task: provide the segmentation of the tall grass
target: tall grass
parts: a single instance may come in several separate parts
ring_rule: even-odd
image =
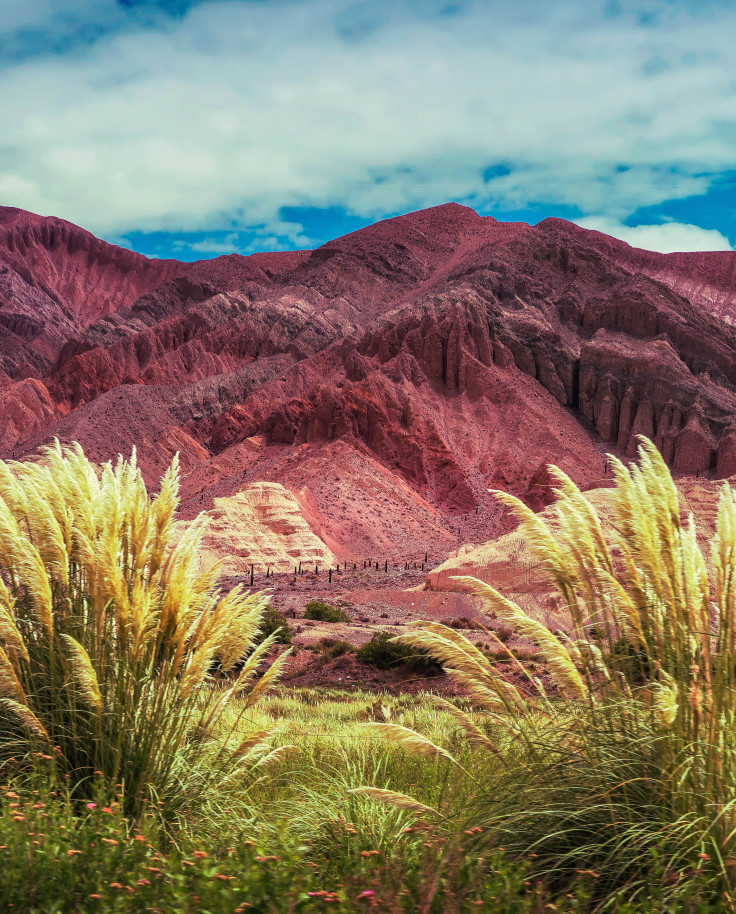
[[[216,585],[217,568],[200,575],[196,552],[203,529],[201,520],[175,534],[174,517],[178,502],[178,461],[165,474],[157,498],[150,499],[134,457],[98,469],[88,461],[79,445],[65,450],[56,442],[36,464],[0,463],[0,751],[6,759],[29,757],[48,764],[81,799],[98,790],[101,781],[122,789],[127,814],[137,814],[143,801],[152,797],[173,811],[197,785],[203,790],[219,767],[230,769],[258,761],[263,756],[266,731],[234,741],[219,732],[216,744],[209,739],[235,697],[248,696],[238,706],[242,715],[268,689],[278,674],[283,655],[253,684],[259,666],[273,645],[276,634],[254,647],[267,598],[235,590],[222,594]],[[209,673],[215,661],[226,674],[245,661],[228,686],[215,688]]]
[[[628,467],[611,457],[615,475],[613,542],[606,542],[597,512],[571,480],[555,468],[557,525],[554,529],[512,495],[497,495],[516,514],[528,543],[564,599],[570,618],[570,631],[553,633],[492,587],[471,577],[456,577],[457,584],[483,598],[498,618],[535,643],[544,656],[553,687],[546,686],[521,663],[513,664],[514,682],[460,633],[435,623],[420,623],[400,640],[434,655],[485,715],[485,724],[457,710],[454,717],[472,743],[497,757],[499,775],[489,783],[477,783],[472,812],[475,821],[510,850],[531,855],[536,870],[557,879],[571,879],[577,872],[594,870],[601,900],[624,888],[629,897],[644,897],[654,870],[665,884],[677,885],[706,869],[713,873],[713,893],[734,891],[736,875],[736,493],[725,483],[720,496],[715,532],[710,543],[710,570],[697,542],[694,520],[681,520],[676,486],[655,446],[643,438],[637,464]]]

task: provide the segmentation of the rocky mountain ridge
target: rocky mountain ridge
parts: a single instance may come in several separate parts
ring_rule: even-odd
[[[560,220],[505,224],[453,203],[371,225],[312,251],[223,257],[192,264],[153,260],[106,244],[68,223],[0,208],[0,450],[3,456],[28,456],[49,439],[79,440],[96,460],[108,459],[135,446],[152,485],[176,450],[183,455],[185,514],[208,509],[260,482],[280,484],[310,506],[303,514],[333,556],[346,558],[377,550],[387,555],[420,556],[431,539],[445,550],[501,532],[508,521],[486,493],[489,487],[509,489],[539,509],[550,501],[545,465],[557,462],[584,488],[606,484],[605,450],[632,457],[638,433],[653,438],[676,474],[724,478],[736,471],[736,253],[656,255]]]

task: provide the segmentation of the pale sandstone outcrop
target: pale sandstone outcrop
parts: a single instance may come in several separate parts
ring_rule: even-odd
[[[258,482],[229,497],[215,498],[213,507],[208,513],[209,523],[200,551],[203,568],[211,567],[217,561],[223,560],[223,574],[244,574],[250,571],[251,563],[261,575],[268,568],[277,572],[291,572],[300,562],[312,566],[316,563],[323,568],[336,565],[335,556],[318,536],[313,533],[302,513],[300,505],[294,494],[278,483]]]
[[[563,604],[542,564],[529,550],[525,539],[518,529],[478,546],[467,545],[450,555],[447,560],[426,574],[425,585],[426,590],[452,592],[463,588],[451,579],[457,575],[469,575],[489,583],[502,593],[554,627],[564,625],[567,617]],[[684,522],[691,513],[694,518],[699,542],[704,554],[708,557],[707,541],[714,532],[720,483],[683,477],[678,482],[682,518]],[[585,492],[585,496],[598,511],[607,540],[612,541],[611,488],[601,488]],[[554,526],[556,517],[554,506],[550,505],[540,512],[540,517]]]

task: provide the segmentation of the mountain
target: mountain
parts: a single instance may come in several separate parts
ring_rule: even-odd
[[[104,461],[134,446],[152,487],[176,451],[183,467],[183,517],[211,510],[217,531],[237,522],[266,523],[250,504],[257,484],[276,483],[286,492],[268,503],[268,530],[309,528],[335,558],[444,556],[463,542],[483,542],[510,525],[486,490],[504,487],[540,510],[551,500],[546,464],[556,462],[585,489],[606,485],[606,451],[632,457],[638,433],[653,438],[676,474],[723,479],[736,470],[736,253],[656,255],[555,218],[532,225],[498,222],[454,203],[379,222],[311,251],[222,257],[193,264],[151,260],[105,243],[61,220],[0,208],[0,456],[22,458],[53,438],[80,441],[93,458]],[[286,569],[293,556],[280,547],[272,552]]]

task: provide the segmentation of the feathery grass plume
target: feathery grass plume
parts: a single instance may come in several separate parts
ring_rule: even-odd
[[[553,677],[559,688],[573,697],[586,700],[589,696],[588,690],[566,647],[546,626],[530,617],[516,604],[506,599],[493,587],[475,578],[467,576],[453,576],[451,579],[475,594],[484,598],[492,609],[504,621],[515,628],[521,636],[533,641],[541,651]]]
[[[238,693],[244,692],[264,654],[252,651],[267,598],[262,594],[220,593],[216,569],[200,573],[197,549],[205,526],[202,517],[174,537],[174,521],[178,500],[178,459],[173,461],[154,500],[150,499],[134,455],[98,469],[88,461],[79,445],[64,448],[56,441],[36,464],[0,463],[0,731],[0,756],[18,756],[24,745],[31,751],[39,738],[58,748],[54,761],[76,797],[86,796],[100,771],[108,784],[123,783],[127,814],[138,815],[147,796],[156,796],[170,816],[197,791],[249,761],[221,753],[213,764],[212,749],[190,735],[216,729],[233,691],[216,687],[212,661],[223,657],[227,670],[244,661],[246,674],[236,678]],[[259,681],[254,701],[272,684],[283,664],[282,659]],[[246,712],[243,705],[236,716],[234,727]]]
[[[79,693],[88,706],[101,713],[103,708],[102,698],[96,674],[88,654],[84,647],[70,635],[62,633],[61,637],[67,645],[71,656],[71,667]]]
[[[10,698],[24,705],[27,705],[27,698],[13,664],[4,650],[0,646],[0,697]]]
[[[492,840],[521,855],[534,851],[534,869],[544,876],[574,880],[579,867],[596,868],[595,901],[602,903],[620,891],[632,900],[646,891],[653,859],[660,860],[674,892],[683,872],[704,866],[702,854],[707,849],[714,887],[732,897],[736,891],[736,869],[725,862],[736,858],[736,492],[724,482],[710,545],[710,569],[701,550],[693,518],[681,519],[678,492],[663,458],[651,442],[641,438],[637,464],[627,466],[611,456],[615,486],[607,492],[613,515],[605,524],[593,505],[565,474],[553,468],[557,499],[551,523],[505,492],[496,497],[516,515],[528,549],[540,561],[570,610],[569,630],[559,638],[488,584],[464,576],[456,579],[459,586],[485,598],[501,618],[540,647],[557,691],[532,697],[517,692],[520,704],[503,712],[493,703],[502,693],[470,642],[460,632],[446,633],[435,623],[424,623],[402,638],[436,656],[490,724],[506,720],[515,764],[507,764],[491,789],[479,795],[472,814]],[[475,751],[496,753],[496,744],[486,745],[484,729],[458,711],[455,717]]]
[[[448,701],[437,696],[434,700],[436,706],[440,709],[451,715],[456,722],[461,726],[469,743],[488,749],[492,753],[503,761],[503,756],[493,741],[484,733],[480,729],[471,719],[467,714]]]
[[[377,733],[384,738],[417,754],[429,758],[444,759],[457,766],[458,762],[447,750],[435,744],[417,732],[401,725],[374,722],[364,724],[364,729]]]
[[[367,798],[375,802],[393,806],[399,809],[416,813],[420,815],[426,815],[441,816],[436,809],[425,805],[405,794],[385,789],[366,786],[350,789],[349,793]]]
[[[27,705],[10,698],[0,698],[0,704],[22,723],[32,735],[41,739],[46,743],[50,744],[49,734],[41,722]]]
[[[267,748],[274,735],[278,728],[278,724],[274,726],[254,732],[244,739],[232,752],[232,759],[239,759],[244,757],[254,750],[261,750]]]
[[[426,652],[442,663],[445,673],[476,696],[478,701],[491,708],[517,708],[524,703],[516,687],[502,678],[492,666],[488,658],[466,638],[454,630],[438,622],[409,622],[408,631],[392,639]]]

